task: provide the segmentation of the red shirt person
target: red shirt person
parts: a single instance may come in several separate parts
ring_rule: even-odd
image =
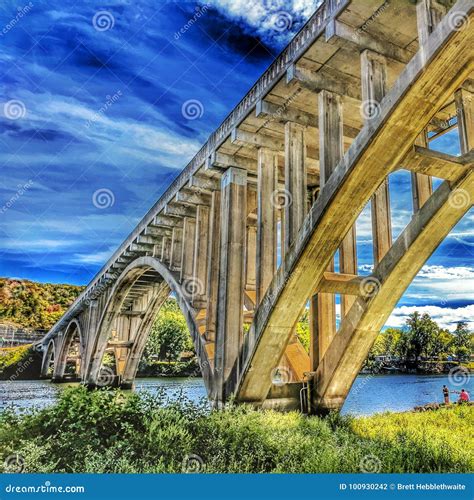
[[[461,402],[469,402],[469,393],[463,389],[462,389],[460,393],[459,400]]]

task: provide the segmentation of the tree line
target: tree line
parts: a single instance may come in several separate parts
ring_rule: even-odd
[[[63,284],[38,283],[27,280],[18,280],[6,278],[0,278],[0,323],[38,330],[48,330],[56,323],[85,287]]]

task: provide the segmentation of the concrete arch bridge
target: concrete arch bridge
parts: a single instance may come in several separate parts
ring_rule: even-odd
[[[43,373],[61,381],[73,345],[79,378],[90,386],[103,384],[102,359],[107,348],[115,351],[117,370],[111,377],[122,386],[131,386],[153,320],[170,291],[175,294],[192,335],[209,398],[218,406],[234,395],[237,401],[278,408],[299,407],[301,400],[310,412],[340,409],[380,329],[423,264],[472,205],[474,194],[474,72],[474,0],[440,1],[326,0],[165,192],[66,313],[41,341],[44,354]],[[413,216],[396,241],[392,239],[389,176],[402,168],[411,173]],[[374,267],[369,277],[358,275],[356,221],[367,203],[371,208]],[[461,155],[454,156],[430,150],[430,142],[450,130],[457,130]],[[295,326],[309,302],[311,341],[309,355],[295,338]],[[341,294],[341,317],[336,329],[335,294]],[[433,190],[433,177],[443,181]]]

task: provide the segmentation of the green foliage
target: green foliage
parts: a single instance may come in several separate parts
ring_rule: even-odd
[[[361,463],[366,456],[373,455],[380,461],[380,472],[468,472],[473,470],[474,436],[466,431],[466,424],[474,418],[474,406],[459,406],[432,412],[376,415],[357,419],[333,414],[326,418],[307,417],[295,412],[284,414],[271,411],[257,411],[248,406],[228,407],[221,411],[210,411],[206,404],[196,405],[184,400],[165,406],[165,395],[129,394],[114,390],[89,391],[81,387],[66,389],[55,406],[31,414],[19,415],[7,410],[0,415],[0,453],[2,458],[17,453],[25,459],[25,472],[129,472],[182,472],[189,455],[199,455],[205,472],[361,472]]]
[[[151,361],[145,363],[141,363],[139,372],[139,376],[148,377],[162,376],[177,377],[200,376],[201,373],[199,365],[195,356],[188,361],[179,362]]]
[[[389,328],[379,334],[372,347],[366,360],[365,367],[373,370],[377,369],[376,357],[384,355],[393,357],[404,363],[410,363],[418,367],[422,358],[432,360],[445,361],[450,357],[454,357],[461,361],[468,361],[473,349],[474,334],[468,330],[466,323],[460,322],[453,333],[443,329],[427,314],[421,315],[416,311],[408,317],[405,327],[401,330]]]
[[[143,361],[144,365],[149,365],[156,356],[158,360],[170,362],[178,360],[182,352],[188,350],[193,350],[193,346],[184,316],[183,316],[175,299],[168,299],[161,308],[151,331],[144,350]]]
[[[408,330],[409,345],[407,351],[408,357],[417,359],[422,356],[427,357],[433,355],[434,350],[434,341],[439,335],[439,326],[426,313],[421,315],[416,311],[407,318],[406,323]]]
[[[309,312],[306,307],[300,319],[297,324],[296,331],[298,338],[302,344],[305,349],[307,353],[309,353],[310,345],[310,339],[309,316]]]
[[[26,280],[16,280],[4,278],[0,278],[0,323],[12,323],[21,327],[37,329],[50,329],[77,297],[84,288],[78,286],[58,284],[37,283]]]
[[[467,323],[463,322],[459,322],[454,332],[454,339],[452,343],[454,350],[455,354],[460,360],[467,361],[474,349],[474,335],[469,331],[467,327]]]
[[[31,354],[31,345],[26,345],[17,347],[0,349],[0,374],[10,368],[14,367],[27,360]]]

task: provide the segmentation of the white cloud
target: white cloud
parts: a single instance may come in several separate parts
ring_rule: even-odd
[[[440,265],[425,265],[420,271],[405,295],[405,298],[443,300],[446,302],[456,300],[474,300],[474,268],[466,266],[451,267],[447,267]]]
[[[101,251],[91,254],[75,254],[70,261],[75,262],[82,264],[98,264],[102,265],[106,263],[112,255],[114,251],[118,248],[114,246],[107,249],[108,250]]]
[[[467,321],[469,329],[474,329],[474,304],[472,304],[464,307],[454,308],[434,306],[427,305],[423,306],[403,306],[395,308],[393,312],[387,321],[385,326],[394,327],[402,327],[405,323],[409,315],[416,311],[422,314],[426,313],[443,328],[454,330],[458,321]]]
[[[474,268],[468,267],[447,267],[440,265],[426,265],[419,271],[418,277],[423,278],[435,280],[444,279],[474,279]]]
[[[248,33],[259,36],[263,40],[270,45],[281,46],[289,41],[301,25],[298,21],[306,21],[315,11],[321,1],[309,0],[263,0],[250,2],[246,0],[205,0],[203,3],[213,6],[224,15],[240,25]]]

